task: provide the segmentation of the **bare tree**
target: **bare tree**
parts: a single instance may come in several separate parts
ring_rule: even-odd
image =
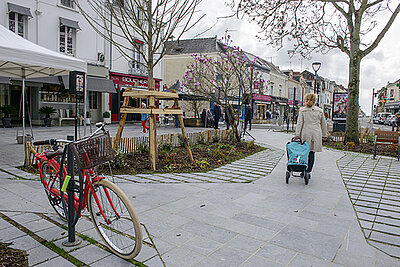
[[[201,0],[75,0],[79,9],[85,18],[96,31],[101,36],[112,44],[126,59],[131,60],[133,64],[141,65],[147,69],[148,85],[148,90],[155,90],[154,71],[154,67],[158,64],[169,48],[165,46],[166,42],[173,37],[178,39],[200,21],[203,16],[197,16],[196,10]],[[150,158],[150,161],[155,163],[157,159],[156,122],[156,118],[154,114],[150,114],[149,119],[150,128],[149,133],[150,157],[155,157],[155,159]],[[149,108],[155,108],[155,100],[154,96],[149,96]]]
[[[219,43],[223,48],[223,52],[218,56],[214,58],[210,57],[205,54],[192,54],[193,63],[188,66],[183,78],[183,86],[188,90],[194,94],[202,96],[223,106],[230,116],[228,118],[236,138],[239,143],[240,137],[238,129],[238,122],[235,118],[239,117],[242,111],[242,105],[234,109],[232,103],[238,101],[239,96],[239,103],[246,102],[251,95],[252,87],[255,82],[259,80],[260,73],[256,70],[255,63],[256,57],[252,62],[248,59],[243,51],[238,47],[229,46],[232,42],[228,36],[224,43]]]
[[[337,48],[349,57],[349,77],[348,87],[349,93],[346,125],[345,142],[352,141],[359,144],[358,119],[360,71],[361,60],[376,48],[393,23],[400,10],[399,1],[369,0],[240,0],[237,9],[237,14],[243,14],[251,20],[256,22],[261,29],[263,34],[260,38],[264,39],[269,43],[276,46],[282,46],[283,40],[287,38],[295,43],[293,51],[307,57],[313,52],[320,52],[325,53],[332,49]],[[378,27],[377,18],[381,20],[386,19],[383,24]]]

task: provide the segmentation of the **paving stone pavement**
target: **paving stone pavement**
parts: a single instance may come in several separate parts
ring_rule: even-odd
[[[338,162],[342,177],[355,210],[361,227],[365,237],[371,245],[393,256],[400,258],[400,163],[395,158],[383,157],[378,156],[375,160],[370,155],[350,153],[346,153]]]
[[[369,245],[366,241],[335,160],[343,160],[344,153],[339,151],[325,150],[317,154],[315,168],[309,185],[305,186],[303,180],[292,178],[289,184],[285,184],[286,157],[282,157],[270,173],[246,183],[218,182],[136,183],[122,177],[114,179],[132,202],[142,223],[146,226],[166,266],[341,266],[400,266],[399,261]],[[40,237],[59,245],[65,238],[65,230],[58,225],[61,223],[48,203],[40,182],[35,180],[0,178],[0,185],[0,212],[4,218],[16,222]],[[28,249],[30,266],[73,266],[71,262],[50,250],[4,219],[0,218],[0,242],[14,241],[14,247]],[[94,244],[84,242],[80,247],[68,252],[72,256],[91,266],[128,266],[133,264],[113,255]],[[286,143],[292,137],[283,133],[276,133],[262,129],[254,129],[250,132],[257,138],[257,142],[266,144],[282,154]],[[146,245],[136,259],[147,266],[155,267],[164,265],[154,249]],[[101,240],[84,215],[77,225],[77,232],[87,235],[101,244]],[[241,178],[247,174],[247,162],[232,175]],[[215,173],[211,172],[203,177],[220,177]],[[261,165],[253,167],[261,172],[265,171]],[[190,182],[195,177],[185,176]],[[391,166],[383,162],[381,166]]]
[[[181,173],[168,174],[170,173],[127,175],[115,175],[115,177],[127,180],[136,183],[249,183],[267,175],[272,171],[284,154],[283,150],[271,147],[267,147],[267,149],[242,159],[207,172]]]

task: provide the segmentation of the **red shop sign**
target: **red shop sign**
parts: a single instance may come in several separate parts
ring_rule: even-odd
[[[113,82],[115,84],[126,86],[142,88],[148,88],[147,77],[143,77],[139,76],[131,75],[116,73],[110,73],[110,78]],[[161,79],[155,79],[155,89],[159,91],[160,89],[160,83]]]
[[[256,100],[260,100],[270,102],[271,100],[271,96],[258,94],[253,94],[253,99]]]

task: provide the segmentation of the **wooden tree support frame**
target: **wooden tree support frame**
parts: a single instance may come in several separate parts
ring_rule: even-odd
[[[128,113],[149,114],[149,121],[150,125],[149,134],[150,135],[149,142],[149,157],[153,171],[156,169],[157,157],[157,144],[155,120],[155,115],[162,114],[174,114],[178,115],[178,119],[187,152],[192,163],[194,163],[194,160],[184,126],[182,114],[183,113],[178,100],[178,95],[175,91],[171,92],[145,91],[132,91],[132,88],[127,88],[123,95],[124,98],[123,105],[120,110],[121,116],[114,145],[114,150],[117,151],[119,147],[120,142],[126,119]],[[149,105],[146,109],[129,106],[130,98],[142,99],[144,98],[149,99]],[[174,100],[174,104],[172,108],[161,109],[154,106],[155,99],[172,99]]]

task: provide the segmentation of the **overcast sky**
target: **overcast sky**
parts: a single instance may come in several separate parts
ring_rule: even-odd
[[[329,53],[324,55],[320,54],[314,54],[311,60],[302,59],[298,54],[289,59],[288,50],[292,49],[290,46],[277,50],[267,46],[266,44],[256,38],[258,31],[257,25],[251,24],[244,19],[240,20],[235,18],[227,19],[216,19],[230,14],[229,8],[225,6],[225,0],[203,0],[200,7],[201,12],[206,13],[206,17],[190,32],[183,36],[185,39],[196,37],[201,38],[218,36],[218,38],[225,36],[225,32],[230,35],[235,45],[239,46],[243,49],[260,57],[270,61],[270,60],[281,69],[292,69],[296,71],[307,70],[312,70],[311,63],[318,60],[322,65],[318,74],[324,77],[334,81],[347,87],[348,81],[348,57],[343,53],[338,50],[333,50]],[[398,17],[379,45],[375,50],[362,60],[361,64],[360,89],[360,104],[363,110],[370,115],[371,105],[372,88],[379,89],[389,82],[393,82],[400,78],[400,17]],[[206,32],[198,36],[198,33]]]

